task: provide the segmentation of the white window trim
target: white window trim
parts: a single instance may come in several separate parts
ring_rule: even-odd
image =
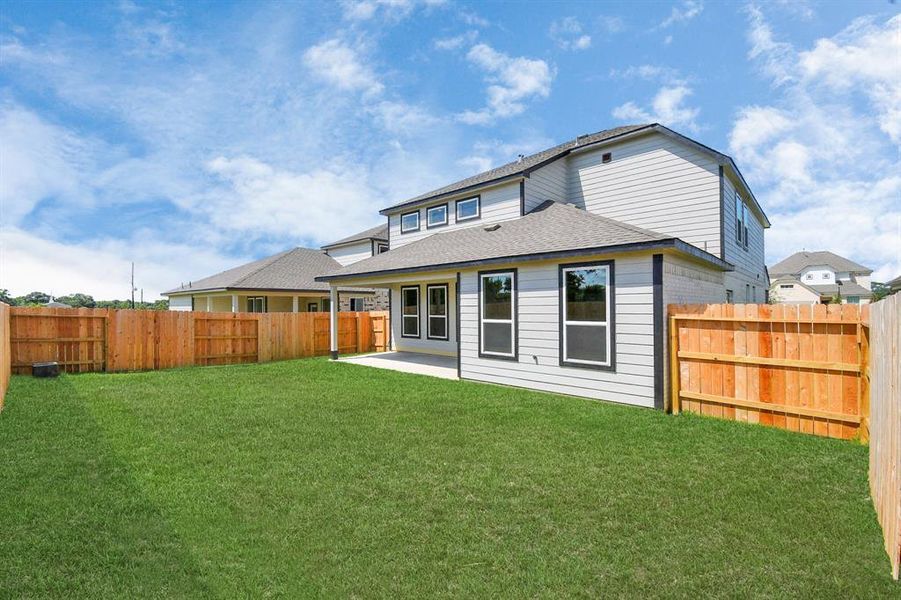
[[[609,265],[583,265],[583,266],[563,268],[563,320],[563,362],[608,367],[612,365],[611,334],[609,325],[610,321],[610,270]],[[605,321],[572,321],[567,319],[568,303],[566,299],[566,273],[572,271],[585,270],[588,269],[603,269],[605,273]],[[603,362],[569,358],[567,340],[567,325],[604,327],[605,331],[607,360]]]
[[[449,311],[449,288],[448,284],[430,284],[426,286],[427,327],[426,334],[427,339],[432,340],[449,341],[449,321],[448,317]],[[445,315],[431,315],[431,308],[432,305],[430,296],[431,290],[436,288],[444,290],[444,297]],[[431,333],[431,319],[444,319],[444,336],[433,336]]]
[[[445,202],[445,204],[438,205],[430,207],[426,210],[426,225],[427,229],[435,228],[443,226],[448,224],[448,206]],[[434,223],[431,222],[431,216],[433,212],[440,209],[444,209],[444,217],[443,221]]]
[[[481,215],[481,196],[473,196],[475,197],[466,198],[455,201],[455,217],[457,222],[479,219]],[[473,201],[476,203],[476,215],[465,217],[460,217],[460,211],[459,209],[460,205]]]
[[[516,300],[517,296],[516,289],[517,284],[515,271],[504,271],[481,273],[479,275],[479,350],[480,354],[489,357],[494,356],[506,358],[516,358],[516,352],[517,344],[515,320],[516,320]],[[484,304],[485,292],[484,279],[498,276],[509,276],[511,281],[511,315],[510,319],[486,319],[484,316]],[[494,324],[509,324],[511,329],[511,353],[503,353],[492,351],[485,351],[484,346],[485,337],[484,330],[485,323]]]
[[[266,297],[262,296],[247,296],[246,301],[250,306],[251,310],[247,311],[253,313],[263,313],[267,312],[267,304]],[[261,309],[260,311],[255,310],[255,305],[257,301],[259,301]]]
[[[421,303],[420,288],[419,284],[414,286],[401,286],[400,310],[401,326],[401,337],[406,338],[413,338],[417,339],[421,338],[421,321],[420,317],[421,313],[420,306]],[[415,304],[416,310],[416,315],[408,315],[404,313],[405,304],[404,306],[405,290],[416,290],[416,300]],[[407,318],[411,318],[415,316],[416,320],[416,331],[415,335],[405,333],[404,324]]]
[[[420,212],[421,211],[417,210],[406,213],[402,213],[400,216],[400,220],[399,224],[401,233],[410,233],[419,231],[421,228],[421,217]],[[416,228],[404,228],[404,216],[416,215]]]

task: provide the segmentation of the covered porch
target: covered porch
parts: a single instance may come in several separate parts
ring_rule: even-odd
[[[447,379],[458,379],[457,360],[455,356],[445,356],[404,351],[390,351],[345,357],[339,357],[339,362],[392,370],[401,372],[425,375]]]

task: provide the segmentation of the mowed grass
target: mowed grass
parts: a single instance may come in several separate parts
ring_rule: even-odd
[[[669,417],[659,412],[501,387],[435,379],[313,359],[262,365],[200,368],[133,374],[64,376],[55,381],[15,377],[0,422],[0,597],[473,597],[690,597],[898,597],[867,490],[867,449],[860,445],[690,416]]]

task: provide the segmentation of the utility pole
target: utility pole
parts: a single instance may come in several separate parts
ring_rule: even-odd
[[[134,280],[134,261],[131,264],[131,308],[134,309],[135,307],[135,298],[134,291],[135,293]]]

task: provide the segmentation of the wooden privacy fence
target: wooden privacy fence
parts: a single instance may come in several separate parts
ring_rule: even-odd
[[[0,410],[3,410],[5,394],[8,388],[9,381],[11,374],[11,362],[10,333],[9,329],[10,319],[10,307],[4,303],[0,303]]]
[[[671,407],[674,412],[688,411],[729,419],[761,424],[828,437],[868,439],[867,399],[861,374],[865,368],[868,353],[860,307],[856,305],[792,305],[715,304],[711,305],[669,305]]]
[[[869,477],[871,493],[878,517],[884,533],[885,546],[891,561],[893,577],[898,580],[901,567],[901,294],[896,294],[869,307],[869,341],[870,354],[869,367],[864,374],[869,393],[870,429],[870,450]]]
[[[30,375],[33,362],[58,361],[65,372],[120,371],[149,370],[185,366],[199,366],[262,362],[325,355],[329,353],[329,313],[212,313],[169,311],[144,311],[105,309],[62,309],[13,307],[9,309],[9,336],[12,373]],[[339,352],[348,353],[387,350],[388,312],[345,312],[338,315],[338,334]]]

